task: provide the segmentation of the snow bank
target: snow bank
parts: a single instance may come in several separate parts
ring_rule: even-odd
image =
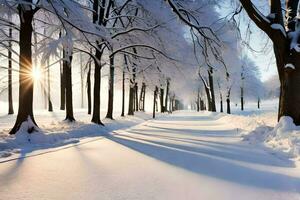
[[[276,30],[280,30],[285,37],[286,37],[286,32],[282,25],[280,24],[274,23],[276,24],[272,24],[271,27],[271,28]]]
[[[283,154],[291,158],[300,158],[300,126],[296,126],[293,122],[292,118],[287,116],[281,118],[279,122],[274,128],[266,126],[258,126],[255,130],[244,136],[244,140],[253,143],[261,143],[274,150],[274,152],[279,154]]]
[[[220,121],[229,123],[228,125],[232,127],[232,128],[236,128],[239,129],[239,133],[243,135],[248,133],[254,130],[259,127],[274,127],[276,124],[276,118],[277,116],[275,112],[267,112],[265,113],[257,114],[241,115],[237,115],[233,114],[229,115],[225,114],[221,114],[224,115],[219,119]]]
[[[291,158],[300,159],[300,126],[296,126],[293,122],[292,118],[288,117],[282,117],[277,124],[277,114],[276,109],[266,109],[260,113],[257,112],[246,114],[248,112],[241,112],[237,115],[234,114],[230,115],[222,114],[218,114],[218,121],[225,123],[227,122],[229,127],[236,129],[238,134],[242,136],[243,140],[253,145],[261,145],[266,147],[272,153],[277,155],[280,157],[282,156]]]

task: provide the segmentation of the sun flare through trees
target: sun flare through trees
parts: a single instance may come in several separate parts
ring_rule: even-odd
[[[230,200],[235,199],[300,199],[300,178],[298,168],[300,153],[300,60],[300,0],[272,0],[268,1],[250,0],[45,0],[0,0],[0,184],[0,199],[184,199]],[[136,167],[137,163],[143,163],[144,168]],[[31,188],[19,187],[30,184]]]

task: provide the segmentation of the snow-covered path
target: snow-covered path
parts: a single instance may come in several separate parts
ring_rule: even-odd
[[[250,199],[291,200],[300,199],[300,169],[294,167],[292,162],[286,159],[278,157],[260,148],[242,142],[237,130],[230,125],[231,121],[218,120],[217,115],[207,113],[179,112],[172,115],[162,117],[157,120],[151,120],[127,130],[120,130],[104,137],[99,137],[90,141],[84,141],[69,148],[0,164],[0,199],[6,200],[27,199],[64,199],[68,200],[91,199],[111,199],[115,200],[122,199],[135,199],[139,200],[148,199],[193,199],[215,200]]]

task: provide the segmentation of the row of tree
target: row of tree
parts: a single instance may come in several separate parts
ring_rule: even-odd
[[[52,103],[50,69],[59,64],[60,84],[60,109],[66,109],[66,120],[74,121],[73,104],[73,85],[72,80],[76,75],[71,71],[80,66],[81,92],[86,81],[88,113],[93,115],[91,121],[97,124],[102,124],[100,115],[101,83],[103,68],[108,67],[108,101],[106,117],[112,119],[114,111],[116,77],[121,79],[122,95],[122,116],[125,116],[125,101],[126,97],[125,84],[129,83],[128,102],[128,114],[132,116],[136,110],[145,111],[146,90],[151,92],[154,97],[153,104],[153,112],[158,108],[157,100],[159,99],[161,112],[170,111],[182,107],[178,99],[183,99],[187,97],[194,98],[193,92],[197,91],[197,104],[199,108],[204,107],[204,94],[207,100],[206,106],[209,111],[216,111],[216,100],[219,96],[222,111],[224,98],[227,103],[227,112],[230,112],[230,98],[233,94],[239,94],[243,105],[245,93],[259,100],[261,96],[261,83],[257,73],[258,69],[248,58],[241,53],[241,40],[238,36],[238,28],[232,20],[240,11],[233,11],[230,21],[226,18],[222,19],[215,9],[221,2],[210,0],[189,1],[179,0],[152,1],[138,0],[77,0],[30,0],[14,1],[0,0],[1,12],[0,20],[1,32],[1,47],[8,52],[0,54],[8,59],[8,65],[1,68],[8,69],[8,79],[9,113],[13,113],[12,86],[12,70],[18,73],[19,104],[16,122],[10,133],[15,134],[24,122],[28,124],[28,132],[38,131],[33,112],[33,93],[36,76],[35,71],[39,69],[44,74],[43,79],[42,89],[47,100],[49,112],[53,110]],[[215,95],[215,88],[219,90],[219,95]],[[241,1],[244,7],[249,4]],[[14,68],[14,64],[19,65],[18,69]],[[81,61],[75,63],[76,58]],[[240,88],[240,93],[235,89]]]

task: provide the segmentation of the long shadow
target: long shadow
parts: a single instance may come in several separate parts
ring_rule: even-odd
[[[28,134],[28,139],[20,138],[21,143],[19,144],[17,138],[13,139],[8,139],[4,142],[0,143],[0,151],[12,151],[11,147],[19,149],[19,154],[17,158],[16,157],[10,158],[11,157],[1,158],[0,164],[3,163],[13,161],[27,157],[31,153],[38,150],[47,150],[52,151],[52,149],[60,147],[63,148],[67,145],[79,143],[81,139],[88,138],[95,138],[106,135],[108,133],[115,130],[129,128],[143,122],[136,122],[129,119],[123,119],[119,121],[109,121],[105,120],[105,127],[94,124],[85,124],[82,122],[77,122],[68,124],[68,122],[61,122],[71,127],[71,130],[66,130],[62,132],[58,133],[36,133]],[[16,137],[26,137],[23,135],[16,135]],[[74,128],[71,126],[78,126],[78,128]]]
[[[7,166],[6,170],[1,173],[0,171],[0,183],[3,184],[8,185],[16,179],[18,175],[19,170],[20,170],[25,159],[26,153],[22,152],[20,158],[15,161],[17,162],[15,162],[8,167]]]
[[[195,144],[201,144],[206,143],[204,144],[211,143],[216,145],[229,146],[230,144],[230,148],[234,149],[238,149],[241,150],[245,148],[245,146],[244,144],[234,143],[236,144],[231,144],[223,142],[216,141],[212,141],[200,139],[197,138],[203,138],[203,136],[202,134],[198,136],[191,138],[187,138],[185,134],[181,134],[179,138],[178,134],[177,133],[177,137],[168,135],[154,134],[150,134],[154,131],[142,131],[145,133],[142,133],[136,130],[132,129],[128,130],[127,129],[126,133],[129,133],[143,136],[154,137],[165,139],[187,142]],[[122,135],[123,137],[123,133],[118,135]],[[167,133],[168,132],[164,131],[165,132]],[[204,137],[206,137],[205,135]]]
[[[164,126],[169,125],[174,126],[175,124],[178,128],[178,126],[183,127],[210,127],[221,126],[224,124],[214,121],[213,123],[208,121],[206,122],[199,121],[195,122],[187,123],[188,122],[175,121],[171,122],[169,121],[166,123],[160,123],[155,121],[156,126],[157,125]],[[154,127],[153,125],[154,123],[149,123],[146,125],[144,125],[149,127],[153,126]]]
[[[188,129],[176,127],[176,128],[167,127],[167,128],[159,126],[148,125],[144,125],[144,126],[152,128],[158,130],[167,130],[169,132],[178,132],[183,134],[187,134],[192,133],[192,135],[197,134],[197,135],[213,133],[219,133],[223,135],[234,135],[236,133],[236,129],[232,129],[216,130],[210,130],[192,129]]]
[[[209,115],[205,116],[191,115],[193,116],[189,115],[170,115],[172,116],[167,116],[158,120],[158,124],[160,120],[162,122],[166,121],[170,121],[171,122],[176,121],[180,121],[184,122],[188,121],[192,122],[197,121],[210,121],[219,119],[219,118],[223,116],[213,116]]]
[[[231,129],[209,130],[183,129],[164,128],[150,129],[145,129],[139,128],[137,129],[133,129],[131,130],[136,130],[142,132],[146,132],[165,133],[171,133],[184,135],[189,136],[203,136],[222,137],[233,137],[231,138],[239,137],[237,134],[235,135],[232,133],[237,131],[235,129]]]
[[[194,144],[197,145],[205,145],[215,147],[222,147],[230,150],[239,151],[246,151],[249,149],[245,148],[245,144],[237,143],[228,143],[216,141],[213,141],[201,139],[195,138],[197,137],[190,138],[179,136],[175,137],[175,136],[164,135],[147,133],[141,133],[137,131],[128,130],[127,133],[134,134],[138,136],[145,136],[159,138],[163,139],[176,141]],[[119,134],[117,135],[126,136],[125,134],[124,134]],[[201,135],[199,138],[200,138],[203,136]]]
[[[259,170],[240,165],[230,161],[222,159],[217,159],[209,155],[203,154],[191,150],[182,149],[179,145],[171,147],[165,146],[162,144],[158,145],[154,144],[141,142],[129,139],[111,136],[107,138],[109,139],[148,156],[177,167],[179,167],[197,174],[208,176],[243,185],[252,187],[270,189],[279,191],[294,192],[299,192],[300,184],[300,179],[298,178],[273,172]]]
[[[191,145],[187,145],[175,143],[166,142],[162,141],[158,141],[127,135],[119,134],[120,136],[144,142],[155,144],[162,146],[179,149],[198,153],[205,154],[217,157],[222,158],[230,159],[234,161],[241,161],[251,163],[255,163],[264,165],[284,167],[294,167],[293,162],[288,160],[284,162],[281,160],[275,160],[269,161],[271,160],[266,159],[267,154],[257,153],[250,150],[252,149],[242,148],[234,148],[234,144],[228,144],[226,145],[204,140],[198,143],[194,143],[193,141],[189,140],[183,140],[179,138],[168,138],[164,137],[164,139],[187,143],[197,144],[192,146]],[[130,131],[127,132],[135,134]]]

